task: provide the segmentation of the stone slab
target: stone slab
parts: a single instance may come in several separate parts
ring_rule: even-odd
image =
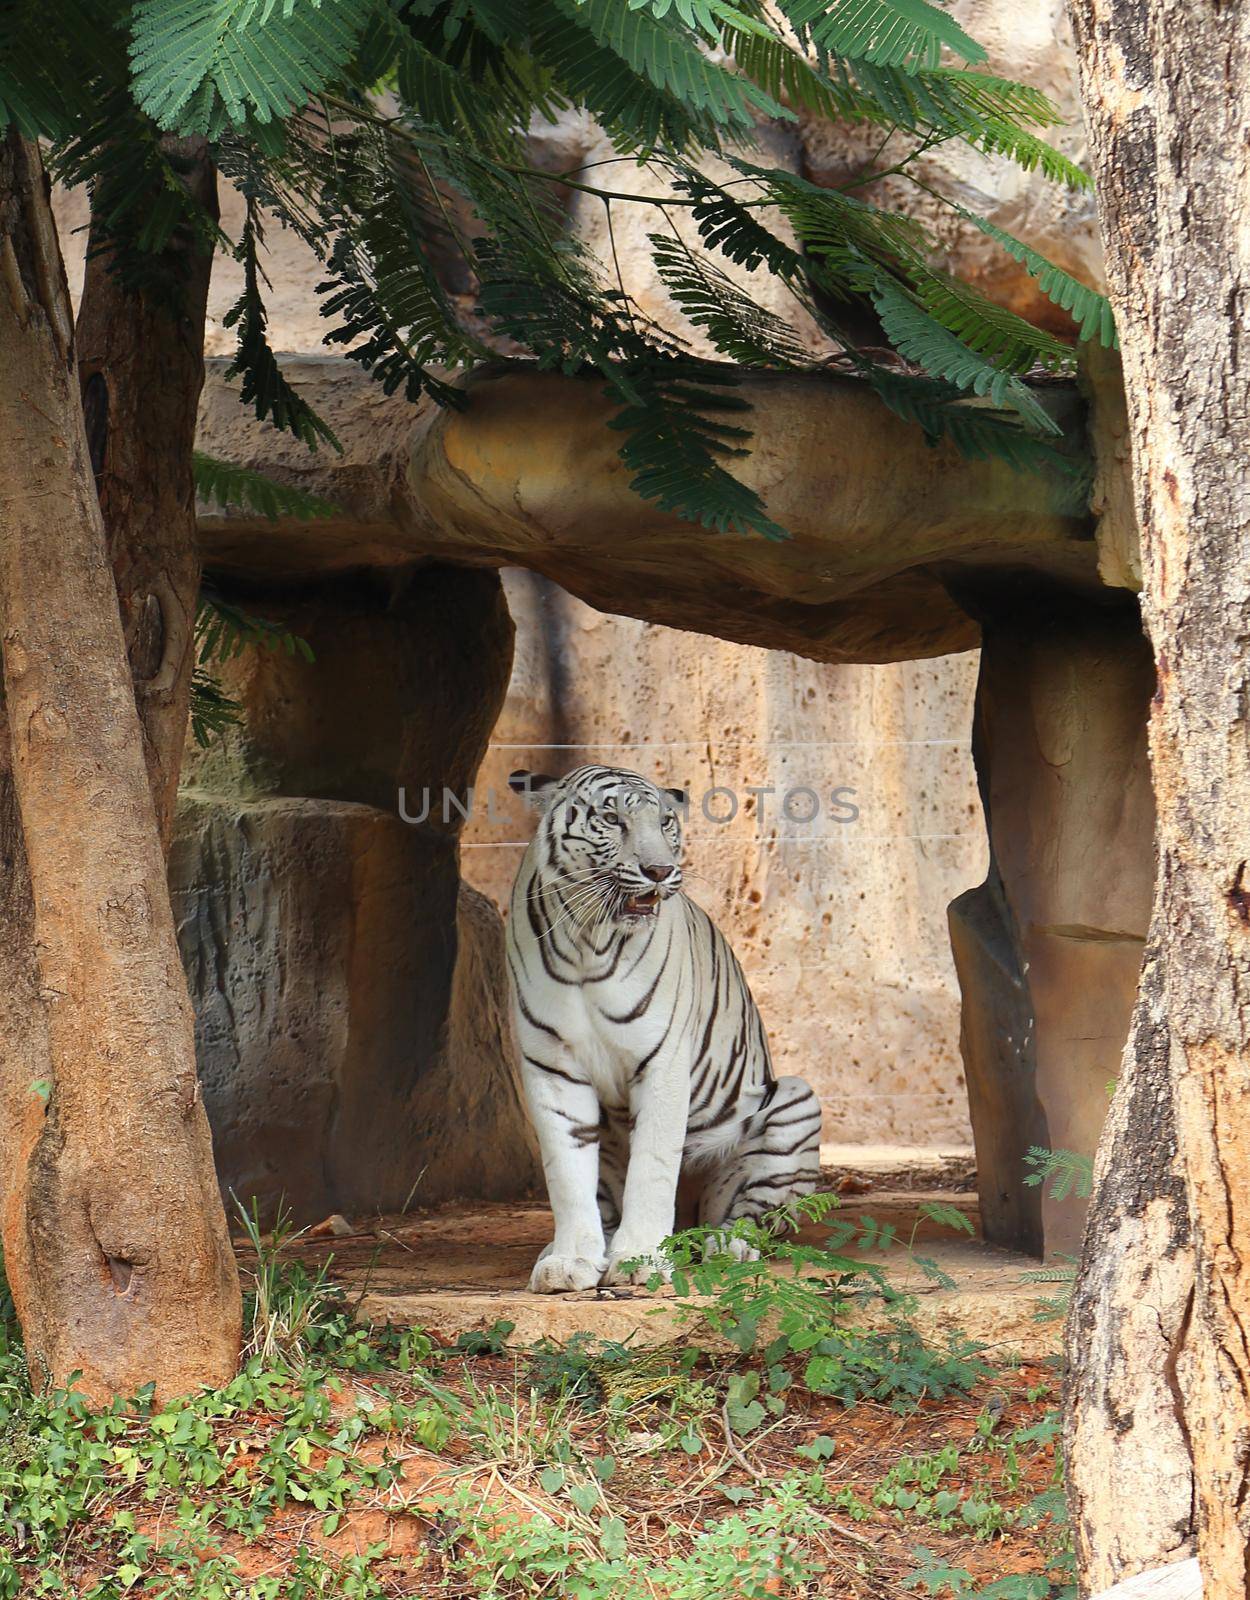
[[[396,1287],[366,1291],[358,1301],[357,1314],[364,1321],[417,1326],[447,1342],[466,1332],[486,1330],[499,1320],[515,1324],[509,1342],[522,1347],[545,1337],[563,1342],[579,1332],[600,1339],[651,1345],[686,1336],[689,1324],[670,1293],[653,1296],[644,1290],[611,1290],[572,1295],[542,1296],[517,1288],[424,1290],[411,1293]],[[1036,1264],[1029,1258],[971,1240],[926,1245],[924,1252],[955,1279],[954,1289],[937,1288],[907,1264],[897,1268],[880,1256],[867,1257],[891,1268],[892,1282],[917,1294],[915,1325],[930,1340],[960,1332],[990,1347],[997,1359],[1012,1355],[1036,1361],[1058,1352],[1062,1334],[1058,1324],[1037,1322],[1035,1312],[1041,1289],[1023,1281],[1023,1272]],[[855,1317],[861,1325],[880,1326],[881,1316],[868,1313]],[[707,1344],[707,1334],[689,1334]]]
[[[287,1250],[310,1263],[330,1258],[330,1275],[348,1291],[362,1320],[418,1326],[446,1341],[504,1320],[513,1323],[512,1343],[525,1346],[545,1337],[564,1340],[581,1331],[597,1338],[653,1344],[682,1336],[685,1325],[670,1289],[655,1295],[629,1288],[550,1296],[532,1295],[526,1287],[534,1258],[551,1236],[551,1214],[544,1203],[536,1202],[456,1202],[418,1213],[354,1218],[349,1236],[301,1236]],[[992,1347],[997,1357],[1013,1354],[1036,1361],[1059,1350],[1060,1326],[1035,1320],[1038,1299],[1047,1292],[1022,1277],[1035,1261],[934,1224],[922,1211],[928,1201],[954,1206],[979,1227],[976,1194],[945,1189],[886,1189],[843,1198],[841,1210],[849,1216],[869,1215],[880,1225],[888,1224],[954,1279],[954,1288],[942,1288],[927,1279],[901,1249],[863,1257],[887,1265],[893,1284],[917,1296],[916,1323],[929,1338],[959,1331]],[[815,1242],[822,1236],[815,1226],[804,1234]]]

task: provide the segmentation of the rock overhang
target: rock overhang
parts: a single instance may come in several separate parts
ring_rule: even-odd
[[[751,450],[732,469],[762,493],[789,540],[708,532],[641,499],[631,490],[601,382],[502,362],[462,377],[466,406],[452,410],[385,395],[358,366],[344,358],[294,357],[284,362],[286,377],[334,427],[343,451],[317,450],[256,422],[225,380],[225,362],[210,362],[201,410],[200,449],[323,496],[337,511],[311,522],[201,507],[201,541],[207,570],[236,580],[284,585],[359,568],[391,569],[429,560],[477,566],[524,566],[544,574],[598,609],[832,662],[880,662],[928,657],[976,647],[980,631],[968,600],[999,585],[1104,596],[1093,516],[1074,506],[1070,478],[1019,472],[999,460],[969,460],[890,413],[863,382],[837,373],[744,373],[735,392],[750,404]],[[1051,382],[1038,391],[1068,441],[1083,447],[1087,407],[1074,384]]]

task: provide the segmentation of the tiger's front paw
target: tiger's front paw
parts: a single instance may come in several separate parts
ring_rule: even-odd
[[[595,1288],[601,1280],[605,1267],[604,1257],[562,1255],[544,1253],[535,1264],[529,1286],[532,1293],[555,1293],[579,1291]]]
[[[672,1277],[672,1264],[659,1248],[632,1248],[619,1246],[615,1239],[602,1280],[605,1285],[645,1285],[657,1274],[667,1283]]]

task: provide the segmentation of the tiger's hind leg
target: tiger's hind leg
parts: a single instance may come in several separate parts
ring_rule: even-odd
[[[816,1095],[804,1079],[792,1076],[779,1078],[772,1098],[744,1124],[741,1139],[712,1165],[707,1174],[700,1203],[700,1223],[714,1228],[742,1217],[757,1221],[762,1215],[815,1190],[818,1186],[821,1107]],[[747,1252],[734,1248],[735,1256]]]

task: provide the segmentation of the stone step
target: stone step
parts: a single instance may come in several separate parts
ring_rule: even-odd
[[[820,1149],[822,1180],[835,1190],[841,1181],[866,1182],[874,1188],[892,1191],[915,1189],[976,1192],[976,1157],[972,1146],[937,1147],[893,1144],[852,1144],[823,1142]]]
[[[502,1321],[513,1325],[508,1341],[522,1347],[546,1337],[562,1342],[580,1332],[598,1339],[649,1345],[686,1337],[709,1348],[720,1344],[679,1308],[670,1290],[652,1294],[643,1289],[622,1288],[563,1295],[538,1295],[516,1286],[490,1288],[414,1288],[400,1275],[359,1288],[358,1314],[364,1321],[417,1326],[446,1343],[469,1331],[483,1331]],[[996,1360],[1012,1355],[1035,1362],[1057,1353],[1062,1342],[1061,1324],[1037,1322],[1035,1314],[1039,1295],[1052,1292],[1024,1282],[1021,1275],[1036,1262],[967,1238],[928,1245],[923,1252],[955,1281],[952,1289],[933,1284],[899,1253],[866,1257],[887,1267],[893,1285],[916,1295],[913,1322],[926,1339],[941,1340],[949,1333],[961,1333],[990,1347]],[[882,1315],[865,1307],[850,1316],[855,1326],[882,1326]],[[356,1287],[354,1275],[345,1276],[348,1288]]]
[[[312,1266],[329,1258],[331,1276],[347,1290],[364,1320],[418,1325],[445,1341],[504,1320],[514,1324],[513,1341],[525,1345],[544,1337],[563,1340],[580,1331],[601,1339],[655,1343],[681,1336],[687,1327],[670,1291],[657,1294],[630,1288],[551,1296],[530,1294],[526,1286],[535,1257],[551,1236],[551,1217],[544,1203],[457,1202],[421,1213],[350,1219],[348,1234],[301,1235],[285,1251]],[[977,1226],[976,1195],[946,1190],[902,1189],[843,1196],[842,1212],[894,1227],[898,1246],[862,1257],[885,1265],[895,1286],[916,1294],[916,1323],[929,1338],[958,1330],[995,1348],[1034,1360],[1058,1350],[1058,1325],[1037,1323],[1034,1314],[1039,1297],[1051,1292],[1023,1281],[1022,1274],[1037,1263],[934,1223],[922,1213],[926,1202],[952,1206]],[[953,1289],[929,1281],[907,1253],[908,1242],[955,1280]],[[815,1243],[826,1237],[820,1225],[810,1225],[801,1236]]]

